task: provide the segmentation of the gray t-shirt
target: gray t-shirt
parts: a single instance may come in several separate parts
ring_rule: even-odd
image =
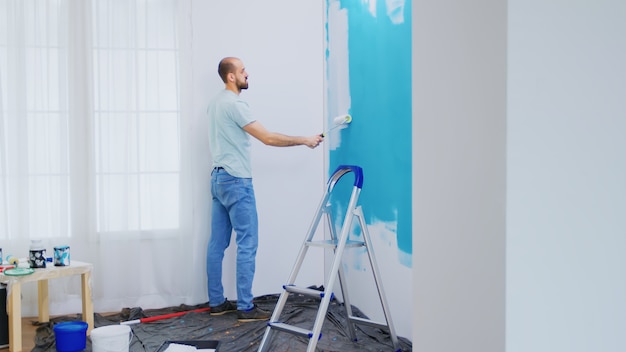
[[[209,133],[209,143],[213,157],[212,168],[217,167],[223,167],[227,172],[233,176],[243,178],[252,178],[250,155],[250,137],[248,133],[243,130],[243,127],[255,121],[247,103],[241,99],[238,95],[231,91],[226,89],[221,92],[212,100],[207,109]]]

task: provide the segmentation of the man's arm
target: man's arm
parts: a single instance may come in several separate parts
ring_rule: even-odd
[[[310,148],[315,148],[323,141],[323,137],[317,134],[309,137],[295,136],[291,136],[269,131],[258,121],[255,121],[243,127],[245,131],[266,145],[281,147],[304,145],[308,146]]]

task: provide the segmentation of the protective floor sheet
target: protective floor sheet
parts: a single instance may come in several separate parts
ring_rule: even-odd
[[[207,312],[191,312],[180,316],[147,323],[139,323],[130,326],[134,335],[130,344],[130,352],[156,352],[164,342],[179,340],[216,340],[220,342],[218,352],[248,352],[257,351],[267,325],[266,321],[239,323],[235,313],[228,313],[221,316],[212,316]],[[386,331],[373,327],[361,325],[356,326],[357,342],[350,341],[347,319],[344,306],[334,300],[330,304],[322,330],[322,336],[317,345],[317,351],[329,352],[372,351],[394,351],[390,336]],[[312,328],[318,310],[319,300],[292,294],[283,310],[281,321],[308,329]],[[125,308],[120,313],[105,316],[95,313],[95,327],[117,324],[121,322],[172,313],[208,307],[208,303],[194,306],[184,305],[159,309],[144,310],[140,308]],[[80,320],[80,315],[53,318],[50,323],[38,323],[34,352],[56,352],[53,324],[65,321]],[[305,351],[309,340],[292,334],[276,331],[267,350],[272,352]],[[272,311],[278,299],[278,295],[268,295],[255,298],[255,303],[264,310]],[[412,344],[406,338],[398,337],[401,351],[412,351]],[[358,308],[353,306],[353,314],[358,317],[365,317]],[[86,351],[92,352],[92,344],[88,337]]]

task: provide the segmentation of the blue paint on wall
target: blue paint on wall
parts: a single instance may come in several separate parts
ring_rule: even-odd
[[[412,175],[411,171],[412,157],[412,94],[411,1],[405,1],[403,14],[388,11],[387,5],[395,1],[377,1],[374,13],[368,1],[352,1],[344,0],[339,2],[341,10],[346,10],[350,103],[350,113],[353,117],[352,124],[336,133],[341,133],[341,142],[338,148],[330,151],[330,173],[340,164],[358,165],[363,168],[364,182],[360,200],[367,224],[378,222],[395,223],[398,249],[405,254],[401,260],[402,264],[411,267],[412,239]],[[333,202],[345,209],[353,185],[351,181],[336,185]],[[329,100],[336,99],[336,95],[330,94],[335,87],[330,75],[328,85]],[[343,219],[342,214],[334,214],[336,220]],[[327,41],[332,39],[333,33],[327,33]],[[401,18],[401,24],[391,19]],[[329,60],[328,50],[325,57]]]

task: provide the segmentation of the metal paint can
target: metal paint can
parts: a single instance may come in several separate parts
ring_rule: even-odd
[[[31,240],[31,246],[29,252],[29,264],[30,268],[46,268],[45,248],[44,248],[41,240]]]
[[[54,265],[57,266],[69,266],[70,264],[70,247],[68,246],[55,246],[54,249]]]

